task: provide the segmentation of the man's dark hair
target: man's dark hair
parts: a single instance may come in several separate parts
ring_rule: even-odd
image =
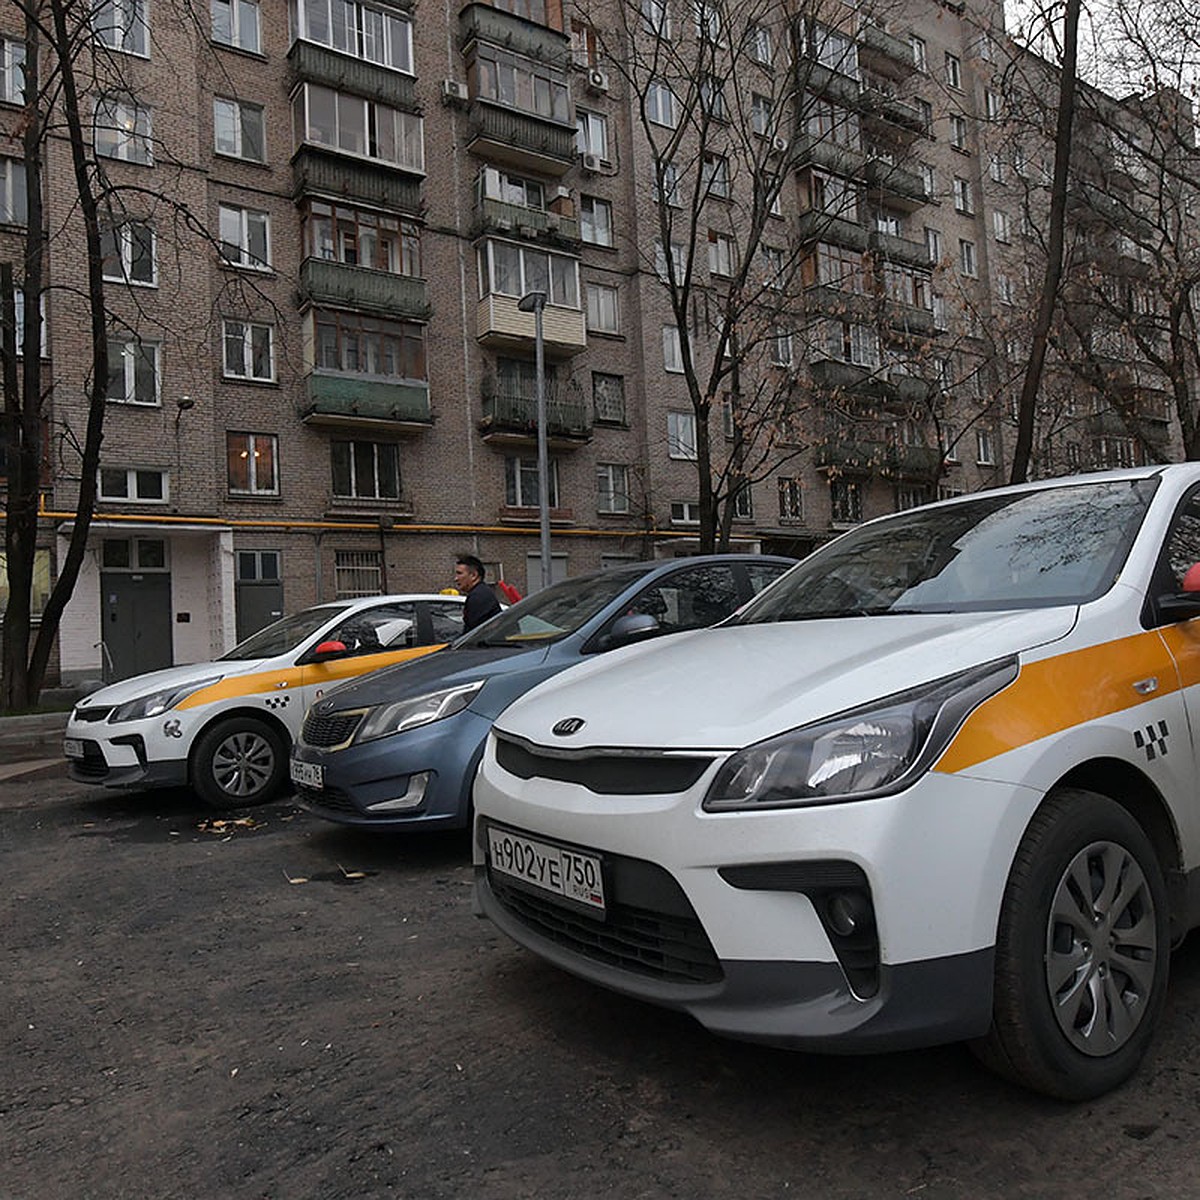
[[[481,582],[485,579],[486,571],[484,564],[478,557],[470,554],[463,554],[456,557],[456,562],[464,566],[478,575]]]

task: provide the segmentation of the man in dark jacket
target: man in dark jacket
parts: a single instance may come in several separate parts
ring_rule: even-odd
[[[501,611],[501,606],[492,588],[485,581],[485,566],[475,555],[465,554],[457,558],[454,573],[455,588],[466,597],[463,613],[463,631],[469,631]]]

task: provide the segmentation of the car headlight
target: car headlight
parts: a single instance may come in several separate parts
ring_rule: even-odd
[[[219,675],[181,685],[177,685],[151,693],[115,707],[107,720],[111,723],[116,723],[153,717],[171,709],[188,696],[219,681],[224,677]]]
[[[881,796],[902,790],[934,763],[973,708],[1016,678],[1018,663],[1013,657],[962,672],[788,732],[736,752],[721,766],[702,804],[708,812],[819,804]]]
[[[355,740],[359,743],[402,732],[454,715],[467,707],[485,685],[481,680],[382,705],[371,710],[360,725]]]

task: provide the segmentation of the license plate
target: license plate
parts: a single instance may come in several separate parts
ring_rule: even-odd
[[[68,758],[84,758],[84,745],[81,739],[66,738],[63,742],[63,753]]]
[[[293,782],[316,789],[323,789],[323,765],[313,764],[292,759],[290,763],[290,777]]]
[[[600,857],[546,843],[501,829],[488,827],[489,861],[493,870],[524,882],[538,889],[587,906],[599,912],[605,912],[605,901]]]

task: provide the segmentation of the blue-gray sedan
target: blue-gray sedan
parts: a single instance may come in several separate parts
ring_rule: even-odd
[[[759,555],[716,555],[631,564],[560,582],[519,602],[440,651],[405,666],[373,672],[335,690],[311,706],[292,752],[291,774],[301,805],[319,816],[348,825],[380,829],[465,827],[469,821],[471,785],[491,723],[513,700],[547,678],[598,653],[644,639],[709,626],[725,618],[791,567],[793,560]]]

